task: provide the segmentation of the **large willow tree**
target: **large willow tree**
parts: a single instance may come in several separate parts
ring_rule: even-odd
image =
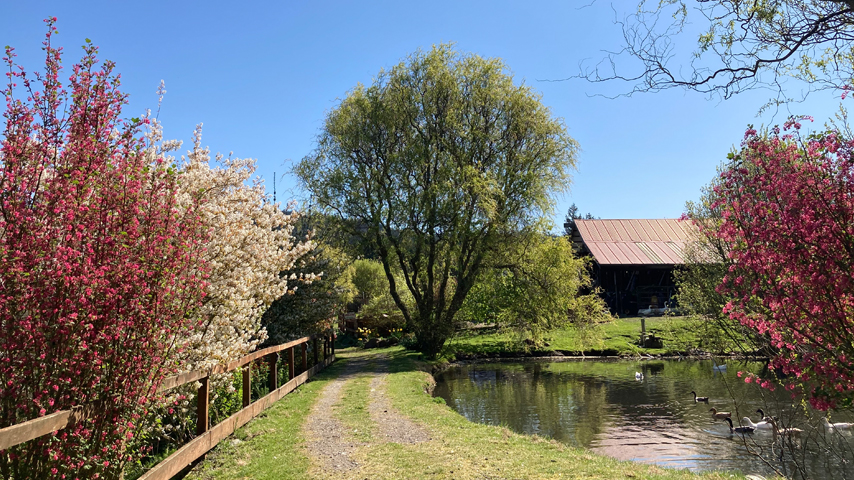
[[[449,45],[440,45],[427,52],[419,51],[389,70],[380,72],[370,87],[356,86],[328,116],[314,152],[299,163],[295,171],[317,206],[340,218],[342,227],[353,226],[351,233],[370,243],[380,255],[390,286],[390,292],[424,354],[435,356],[452,333],[455,315],[481,272],[492,263],[504,260],[506,246],[540,230],[554,205],[554,194],[568,187],[570,171],[575,165],[576,142],[568,136],[561,120],[554,118],[530,87],[516,84],[502,61],[455,52]],[[401,299],[406,288],[414,299],[414,307]]]

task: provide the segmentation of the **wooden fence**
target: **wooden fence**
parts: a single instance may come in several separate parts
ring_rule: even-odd
[[[141,476],[139,480],[168,480],[198,459],[237,429],[330,364],[335,360],[334,339],[332,333],[324,333],[292,341],[287,343],[258,350],[231,363],[205,371],[197,370],[169,377],[162,382],[158,391],[163,392],[191,382],[200,382],[197,398],[197,414],[196,437]],[[0,429],[0,451],[66,428],[81,420],[97,415],[97,408],[92,406],[78,406],[19,424]],[[209,381],[210,375],[230,372],[242,367],[243,408],[212,428],[209,423]],[[251,364],[262,359],[270,365],[267,381],[270,392],[252,403],[251,396]],[[279,385],[277,364],[280,351],[286,351],[286,359],[289,369],[289,381],[283,385]],[[298,346],[301,351],[302,374],[296,375],[295,350]],[[308,368],[308,345],[313,342],[313,366]],[[322,351],[317,345],[322,341]]]

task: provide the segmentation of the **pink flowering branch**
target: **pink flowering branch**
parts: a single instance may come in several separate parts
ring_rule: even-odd
[[[723,222],[716,229],[707,229],[706,233],[729,243],[733,264],[718,290],[732,299],[724,309],[730,317],[766,336],[777,353],[770,363],[784,378],[785,388],[806,394],[814,407],[824,410],[850,404],[854,387],[854,223],[854,168],[851,155],[854,143],[835,130],[803,138],[799,133],[800,121],[813,119],[806,117],[787,122],[782,133],[777,128],[768,135],[761,135],[749,128],[740,150],[714,190],[717,200],[713,206],[722,210]],[[769,387],[768,380],[749,376],[745,379]]]
[[[201,227],[193,204],[176,209],[177,174],[166,160],[146,154],[151,150],[141,132],[149,119],[121,120],[120,115],[128,97],[119,90],[120,80],[111,62],[97,63],[97,48],[87,43],[82,61],[72,67],[66,92],[61,82],[61,50],[50,43],[55,31],[55,18],[47,20],[45,71],[31,80],[14,62],[14,50],[6,48],[5,128],[0,149],[0,428],[77,405],[96,404],[101,415],[70,428],[0,453],[0,472],[6,478],[117,478],[124,464],[133,459],[131,446],[146,409],[162,378],[174,371],[170,347],[191,326],[188,313],[199,307],[207,271],[199,256],[207,230]]]

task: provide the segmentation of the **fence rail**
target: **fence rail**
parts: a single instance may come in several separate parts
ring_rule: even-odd
[[[139,480],[167,480],[201,457],[223,439],[330,364],[335,361],[334,337],[330,331],[259,350],[226,365],[221,365],[208,370],[194,370],[165,378],[157,391],[162,392],[193,382],[200,382],[197,397],[197,436],[143,475]],[[94,417],[99,409],[95,405],[75,406],[75,407],[15,425],[0,429],[0,451],[69,427],[82,420]],[[243,369],[243,408],[211,429],[209,423],[209,379],[211,375],[230,372],[239,368]],[[264,358],[270,365],[268,379],[269,393],[252,403],[251,397],[251,377],[250,372],[252,363]],[[289,381],[283,385],[278,384],[278,352],[287,351],[287,361],[289,369]],[[295,376],[295,351],[298,346],[301,350],[300,360],[303,372]],[[311,341],[313,345],[313,367],[308,368],[308,345]],[[322,359],[318,343],[322,342]]]

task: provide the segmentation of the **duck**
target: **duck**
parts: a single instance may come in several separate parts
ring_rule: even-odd
[[[761,421],[757,423],[752,422],[752,420],[748,417],[743,417],[741,423],[757,430],[771,430],[773,427],[772,423],[765,421]]]
[[[638,372],[636,372],[635,375],[635,379],[639,381],[641,381],[644,379],[644,375],[642,373]]]
[[[731,417],[731,412],[718,412],[714,407],[709,410],[712,414],[712,417],[716,419],[722,419]]]
[[[780,428],[777,426],[776,419],[772,419],[770,423],[772,424],[774,431],[775,435],[785,436],[792,437],[799,436],[804,431],[802,429],[793,427]]]
[[[854,428],[854,423],[850,423],[842,422],[833,423],[829,422],[828,417],[823,417],[822,420],[823,426],[828,430],[846,430]]]
[[[740,426],[734,428],[731,418],[727,417],[723,419],[726,420],[729,425],[730,429],[730,433],[739,433],[743,434],[748,433],[752,433],[755,431],[755,427],[749,426]]]
[[[759,413],[761,417],[761,422],[770,422],[775,419],[771,418],[773,417],[767,416],[765,415],[763,410],[759,407],[756,411],[756,413]]]
[[[694,401],[695,403],[702,402],[708,403],[709,401],[709,397],[699,397],[695,392],[695,391],[690,392],[694,395]]]
[[[713,359],[713,372],[726,372],[728,366],[724,365],[717,365],[715,361]]]

